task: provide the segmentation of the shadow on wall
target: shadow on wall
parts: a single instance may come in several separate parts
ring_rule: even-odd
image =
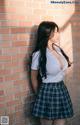
[[[80,123],[80,99],[79,101],[80,95],[79,97],[80,93],[79,89],[80,87],[80,69],[79,71],[80,63],[80,59],[79,61],[80,53],[80,44],[79,46],[80,42],[80,33],[77,31],[80,31],[80,3],[79,5],[76,3],[75,4],[75,11],[74,13],[66,23],[65,21],[65,25],[64,23],[63,27],[61,27],[61,31],[64,31],[69,24],[71,25],[71,29],[72,41],[72,46],[73,62],[73,73],[71,78],[70,75],[71,77],[71,73],[68,77],[69,81],[71,84],[70,88],[68,89],[74,90],[69,92],[71,92],[71,96],[73,96],[73,101],[72,99],[74,109],[74,113],[75,113],[74,117],[71,122],[71,124],[76,125],[74,124],[79,125]],[[75,2],[77,1],[75,0]]]
[[[71,29],[72,41],[72,46],[71,50],[72,48],[73,58],[73,78],[76,78],[74,79],[79,79],[80,81],[80,78],[78,76],[77,64],[79,67],[79,63],[80,64],[78,59],[80,59],[78,57],[80,56],[79,49],[80,34],[78,32],[80,29],[80,25],[79,27],[80,23],[79,24],[80,20],[80,16],[79,18],[80,12],[79,13],[80,9],[80,5],[79,5],[76,3],[75,4],[75,11],[72,16],[68,19],[68,22],[67,20],[63,26],[62,26],[60,30],[61,32],[65,30],[66,28],[67,26],[68,28],[69,23],[71,25]],[[77,80],[77,84],[78,83],[80,82]],[[76,0],[74,1],[76,2]]]
[[[31,112],[32,112],[33,105],[35,100],[36,95],[35,95],[31,81],[31,68],[30,70],[31,64],[31,60],[32,58],[31,57],[34,46],[35,48],[36,36],[37,26],[36,25],[32,27],[30,35],[30,39],[29,42],[30,40],[29,44],[30,42],[29,47],[27,51],[27,55],[25,56],[24,63],[24,69],[26,73],[28,79],[30,90],[31,90],[30,93],[29,92],[26,98],[25,97],[24,108],[24,115],[26,119],[26,125],[27,123],[27,118],[31,124],[32,125],[40,125],[40,121],[39,118],[34,118],[36,117],[32,116]],[[28,53],[29,51],[29,55]]]

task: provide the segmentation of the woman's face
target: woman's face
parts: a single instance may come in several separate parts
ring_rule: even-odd
[[[49,41],[52,43],[55,43],[60,41],[60,34],[57,30],[57,28],[56,26],[54,32],[51,33]]]

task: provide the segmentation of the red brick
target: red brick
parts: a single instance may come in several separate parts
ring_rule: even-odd
[[[4,0],[1,0],[0,2],[0,6],[4,6],[5,3]]]
[[[19,20],[18,25],[19,26],[24,26],[22,27],[26,26],[30,26],[31,27],[33,23],[34,22],[29,21],[25,21],[25,23],[23,19],[23,21]]]
[[[5,108],[4,107],[6,106],[2,106],[0,109],[0,116],[4,116],[2,115],[5,114]]]
[[[6,75],[12,73],[10,72],[12,71],[3,69],[1,70],[0,71],[0,75]]]
[[[0,20],[5,20],[5,14],[0,14]]]
[[[3,55],[1,56],[0,57],[0,61],[6,61],[4,62],[8,61],[11,61],[11,56],[7,56]]]
[[[10,81],[18,79],[20,79],[20,74],[18,73],[16,74],[11,74],[13,75],[8,74],[10,75],[4,77],[5,82],[6,81]]]
[[[26,96],[27,95],[27,91],[23,91],[25,92],[21,92],[15,93],[15,97],[20,96]]]
[[[2,49],[0,49],[0,55],[2,55]]]
[[[23,34],[17,34],[17,36],[20,42],[21,41],[29,41],[30,37],[30,35],[25,33]]]
[[[13,21],[11,20],[7,21],[5,20],[2,22],[0,22],[0,26],[4,27],[8,26],[6,27],[10,26],[8,27],[13,26],[17,26],[17,21]]]
[[[8,34],[3,34],[2,38],[0,38],[4,41],[10,41],[11,40],[11,36]]]
[[[30,50],[29,52],[28,47],[20,47],[19,49],[19,53],[28,53],[26,52],[30,53]]]
[[[11,114],[15,112],[15,106],[13,105],[11,106],[7,106],[7,114]],[[11,122],[11,119],[10,120]],[[14,122],[14,119],[13,120]],[[11,125],[11,124],[10,123],[10,125]]]
[[[26,80],[16,80],[15,82],[14,80],[14,85],[18,85],[26,83]]]
[[[8,96],[6,93],[5,100],[8,101],[6,102],[11,101],[14,99],[14,93],[10,93]],[[14,89],[13,91],[15,92]],[[11,89],[10,88],[10,90],[11,90]],[[6,89],[6,91],[7,91],[7,90]]]
[[[22,73],[20,72],[24,73],[24,71],[23,67],[16,67],[15,70],[14,68],[12,72],[15,74],[16,73]]]
[[[16,46],[14,47],[19,46],[26,46],[27,44],[27,42],[25,41],[15,41],[17,42],[13,42],[12,45],[12,46]]]
[[[4,65],[5,70],[6,69],[10,69],[11,67],[11,70],[13,66],[13,68],[18,66],[19,64],[19,62],[17,61],[15,62],[8,62],[1,64]]]
[[[26,30],[28,33],[31,33],[32,29],[31,27],[27,27]]]
[[[22,111],[17,112],[15,113],[16,117],[18,117],[22,116]]]
[[[15,107],[15,111],[20,111],[21,109],[22,111],[23,105],[18,105],[16,106]]]
[[[12,21],[15,20],[15,22],[18,21],[25,21],[26,20],[24,15],[19,15],[21,14],[17,15],[19,14],[13,14],[9,13],[8,18],[8,20]],[[19,27],[15,28],[17,29],[18,28],[19,30]],[[21,30],[21,25],[20,28]],[[15,24],[15,26],[16,26],[16,25]],[[23,28],[23,27],[22,26],[22,28]]]
[[[24,121],[25,121],[23,116],[23,112],[22,111],[18,111],[15,113],[16,119],[16,121],[18,125],[23,125]]]
[[[3,95],[4,95],[4,91],[2,90],[0,90],[0,96]]]
[[[4,97],[0,97],[0,102],[2,102],[6,99]]]
[[[10,47],[11,45],[12,44],[8,41],[6,42],[0,43],[0,47],[5,48],[6,47]]]
[[[15,13],[16,11],[15,6],[14,9],[11,5],[11,7],[7,7],[7,12],[10,13]]]
[[[13,57],[12,58],[12,64],[15,65],[14,63],[18,64],[19,67],[21,63],[22,66],[22,64],[23,58],[16,58],[15,56]],[[17,65],[16,64],[16,66],[17,66]]]
[[[25,56],[25,54],[17,54],[14,56],[12,56],[12,62],[14,59],[14,61],[18,59],[18,60],[21,59],[22,61]]]
[[[7,102],[7,106],[11,106],[19,104],[21,104],[21,101],[17,100],[15,100]]]
[[[9,33],[10,29],[8,28],[0,28],[0,34],[9,34],[10,32]]]
[[[14,122],[15,113],[14,112],[9,114],[8,112],[7,114],[9,117],[10,121],[9,122],[11,123],[13,121]],[[11,125],[13,124],[11,124],[9,124]]]
[[[18,34],[13,34],[11,37],[12,42],[13,41],[17,41],[18,39]],[[23,35],[23,34],[22,33],[22,35]]]
[[[3,51],[3,55],[14,55],[19,53],[18,49],[19,50],[20,49],[13,47],[9,48],[4,48]]]
[[[5,104],[3,102],[1,105],[0,103],[0,108],[4,108],[3,107],[5,108]]]
[[[5,86],[3,83],[0,83],[0,88],[3,90]]]
[[[26,28],[11,28],[11,33],[25,33],[26,32]]]

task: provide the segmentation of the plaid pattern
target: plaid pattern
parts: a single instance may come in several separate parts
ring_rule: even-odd
[[[62,81],[55,83],[42,83],[40,87],[36,97],[35,100],[32,110],[32,115],[37,117],[49,119],[53,119],[51,120],[58,118],[69,118],[73,116],[74,115],[73,108],[70,96],[67,88],[66,85],[65,86],[63,79]]]

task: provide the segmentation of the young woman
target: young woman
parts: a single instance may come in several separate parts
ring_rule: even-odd
[[[31,73],[31,79],[32,83],[36,96],[32,111],[32,115],[36,117],[39,117],[41,121],[41,124],[46,125],[50,120],[55,125],[64,125],[67,117],[68,119],[74,115],[72,102],[67,88],[65,84],[64,83],[64,78],[66,70],[72,64],[70,61],[68,56],[64,53],[63,49],[56,44],[60,39],[59,27],[58,26],[55,22],[48,21],[44,21],[40,23],[40,24],[37,31],[37,38],[36,45],[35,49],[32,54]],[[40,82],[38,78],[38,77],[40,73],[41,79],[41,84]],[[39,89],[38,88],[38,84],[40,84]],[[43,122],[47,121],[46,122],[46,123]]]

